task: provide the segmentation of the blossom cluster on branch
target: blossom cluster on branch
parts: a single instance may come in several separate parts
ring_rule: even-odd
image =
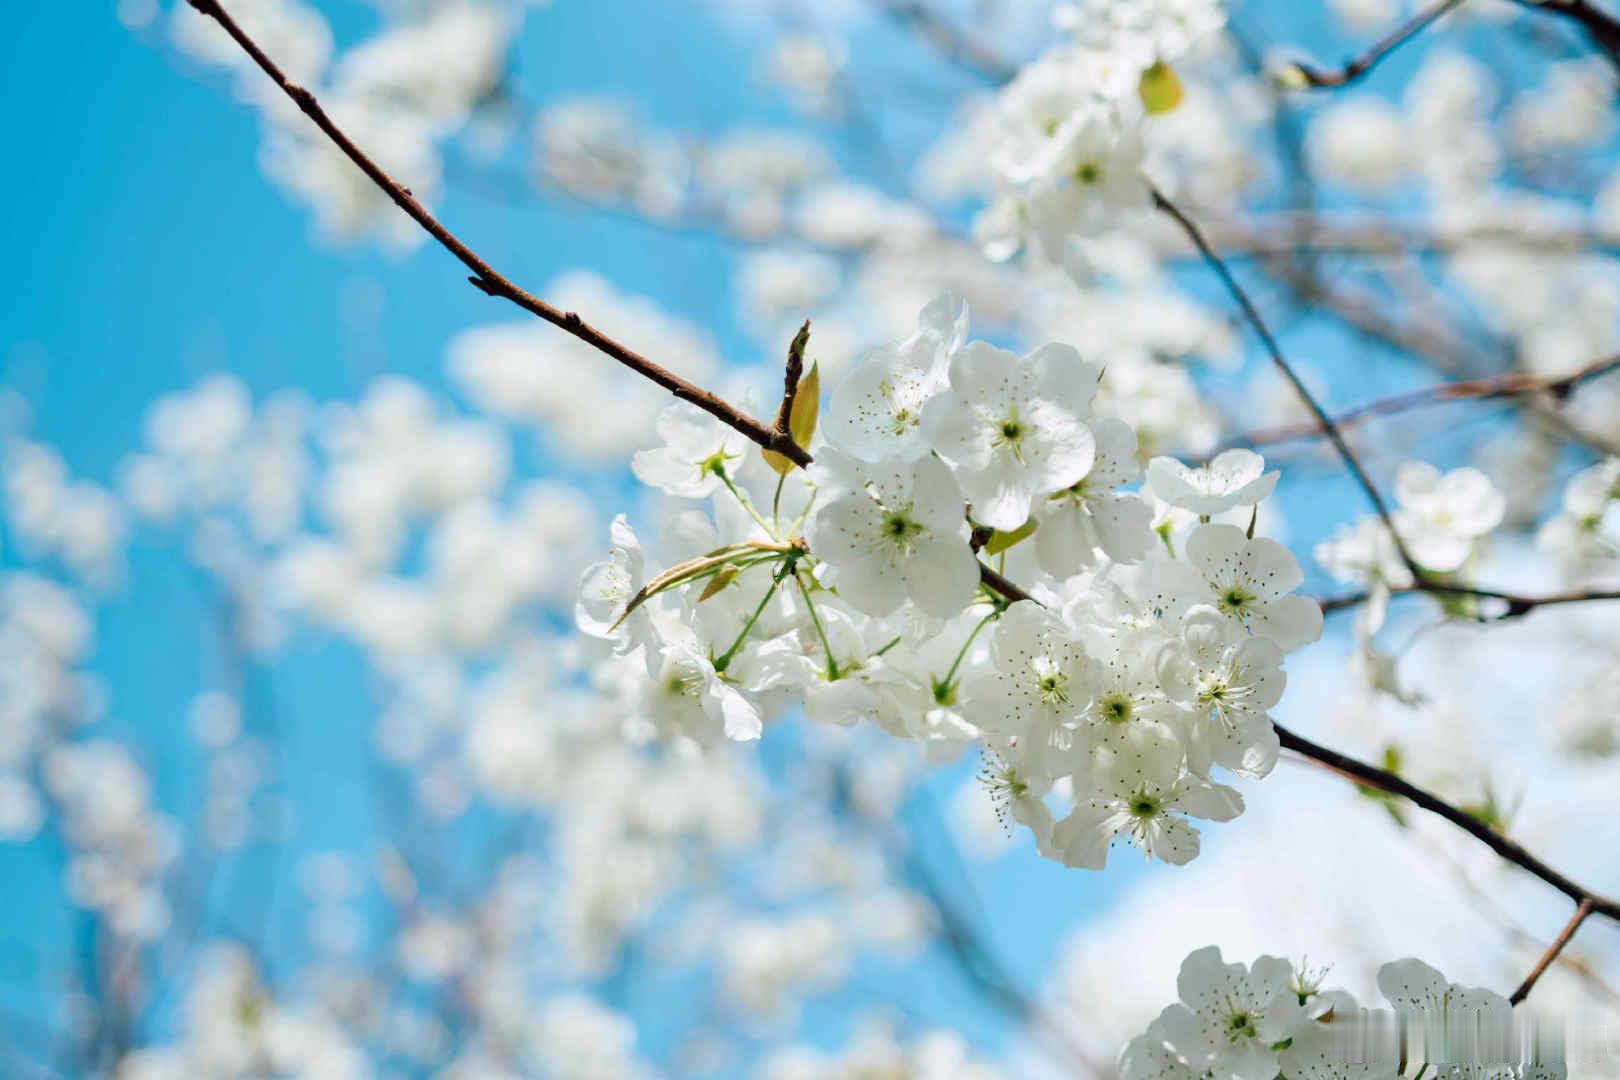
[[[1253,451],[1233,450],[1196,469],[1164,456],[1150,461],[1145,488],[1126,490],[1138,477],[1135,434],[1123,420],[1091,413],[1100,371],[1067,345],[1047,344],[1023,356],[968,338],[968,310],[960,300],[942,295],[923,310],[914,334],[871,351],[832,392],[822,417],[815,371],[790,391],[798,441],[814,450],[814,463],[802,473],[689,405],[671,405],[658,422],[665,445],[636,455],[636,476],[676,500],[709,502],[712,510],[674,512],[666,537],[691,556],[655,570],[626,519],[615,521],[612,556],[584,573],[578,620],[583,630],[612,640],[664,731],[700,741],[759,738],[767,717],[796,702],[818,723],[867,723],[943,751],[981,741],[989,758],[984,781],[1006,813],[1034,832],[1041,853],[1070,865],[1101,869],[1113,839],[1125,836],[1148,856],[1182,864],[1197,855],[1198,835],[1186,819],[1230,820],[1243,810],[1238,792],[1216,781],[1216,768],[1247,778],[1265,777],[1277,760],[1278,740],[1267,713],[1283,695],[1283,655],[1319,637],[1323,616],[1313,600],[1294,594],[1303,572],[1284,546],[1253,533],[1260,505],[1278,481]],[[808,330],[793,343],[800,364]],[[986,577],[981,555],[1001,567]],[[1001,572],[1028,585],[1009,589]]]
[[[1179,1001],[1169,1006],[1124,1050],[1120,1080],[1399,1080],[1410,1069],[1446,1080],[1488,1076],[1495,1080],[1561,1080],[1568,1075],[1557,1040],[1548,1040],[1545,1056],[1518,1046],[1508,998],[1488,990],[1455,984],[1424,962],[1410,958],[1383,964],[1376,981],[1394,1016],[1382,1028],[1345,990],[1323,989],[1327,969],[1311,969],[1274,956],[1260,956],[1251,965],[1224,962],[1219,948],[1212,946],[1193,951],[1182,964],[1177,981]]]

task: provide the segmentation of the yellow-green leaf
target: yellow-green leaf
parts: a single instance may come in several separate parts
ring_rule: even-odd
[[[1030,536],[1036,531],[1037,523],[1035,519],[1031,518],[1015,530],[1004,532],[999,530],[994,532],[986,543],[983,550],[988,555],[996,555],[1014,546]]]
[[[1158,115],[1172,111],[1182,102],[1184,95],[1182,83],[1172,67],[1159,60],[1146,70],[1141,77],[1138,89],[1140,99],[1150,115]]]
[[[808,448],[816,429],[819,415],[819,366],[813,363],[809,371],[804,375],[799,384],[789,418],[789,430],[795,443],[803,448]],[[790,459],[771,451],[761,449],[761,455],[769,466],[779,475],[785,475],[797,467]]]
[[[784,476],[795,468],[795,464],[789,459],[772,451],[761,449],[760,454],[769,467],[780,476]]]
[[[617,628],[645,601],[662,592],[679,586],[704,574],[717,571],[723,572],[733,560],[752,556],[756,553],[786,553],[792,549],[788,545],[753,541],[725,546],[703,556],[685,561],[667,569],[646,583],[631,599],[610,630]]]
[[[795,442],[802,448],[808,448],[816,429],[819,415],[819,366],[813,362],[809,371],[801,380],[790,417],[790,430]]]
[[[736,566],[730,566],[713,576],[698,597],[698,603],[705,602],[728,585],[736,578],[740,571]]]

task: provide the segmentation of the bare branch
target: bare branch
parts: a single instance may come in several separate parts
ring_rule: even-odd
[[[1341,431],[1377,416],[1386,416],[1453,401],[1503,399],[1546,393],[1556,400],[1564,400],[1582,383],[1620,369],[1620,355],[1603,358],[1567,375],[1552,377],[1513,373],[1479,379],[1448,382],[1424,389],[1368,402],[1338,415],[1334,420]],[[1315,423],[1301,423],[1252,431],[1232,439],[1234,445],[1261,446],[1317,437],[1323,433]]]
[[[488,295],[505,299],[572,335],[670,392],[676,397],[692,403],[760,445],[804,466],[810,457],[788,437],[784,437],[712,393],[693,384],[620,343],[584,321],[575,312],[564,312],[517,286],[495,270],[432,215],[404,186],[395,181],[336,125],[309,91],[291,81],[215,0],[187,0],[195,10],[215,20],[294,103],[380,190],[471,272],[470,282]]]
[[[1424,359],[1440,369],[1453,374],[1477,370],[1492,359],[1483,350],[1474,347],[1451,327],[1420,308],[1408,312],[1406,318],[1398,318],[1367,297],[1337,281],[1329,281],[1317,274],[1299,271],[1279,259],[1267,260],[1268,272],[1282,282],[1299,302],[1312,304],[1356,332],[1398,350]],[[1546,433],[1578,444],[1597,454],[1620,455],[1620,441],[1575,426],[1554,404],[1535,394],[1505,399]]]
[[[1396,27],[1342,67],[1334,70],[1323,70],[1304,62],[1293,62],[1290,74],[1296,74],[1305,87],[1328,89],[1339,88],[1357,81],[1365,76],[1388,55],[1417,36],[1451,10],[1460,6],[1466,0],[1440,0]]]
[[[1202,227],[1211,244],[1226,257],[1271,257],[1313,252],[1329,252],[1373,256],[1448,253],[1479,246],[1559,253],[1620,250],[1620,232],[1586,221],[1517,223],[1503,221],[1459,224],[1413,222],[1398,217],[1341,212],[1325,213],[1291,210],[1244,215],[1202,222]]]
[[[1620,19],[1606,11],[1590,0],[1516,0],[1520,5],[1531,10],[1563,17],[1579,25],[1589,39],[1616,67],[1620,69]]]
[[[1393,772],[1370,765],[1315,743],[1280,725],[1273,724],[1283,748],[1357,783],[1407,800],[1422,809],[1443,818],[1486,845],[1502,858],[1528,872],[1578,903],[1587,903],[1594,912],[1620,921],[1620,900],[1605,897],[1579,884],[1539,859],[1518,843],[1463,810],[1412,784]]]
[[[1424,572],[1410,554],[1395,525],[1387,503],[1334,421],[1305,385],[1292,366],[1253,302],[1224,261],[1213,249],[1197,224],[1156,188],[1150,188],[1155,205],[1178,224],[1220,280],[1264,345],[1273,362],[1314,417],[1319,430],[1327,437],[1389,531],[1398,553],[1414,579],[1420,582],[1425,580]]]
[[[1574,914],[1540,958],[1525,979],[1509,997],[1510,1003],[1516,1005],[1525,1000],[1539,979],[1562,952],[1585,920],[1593,912],[1593,902],[1588,896],[1578,903]]]
[[[1620,600],[1620,590],[1606,589],[1575,590],[1538,596],[1528,596],[1489,589],[1449,584],[1429,579],[1420,584],[1389,588],[1392,596],[1412,595],[1423,593],[1440,596],[1466,596],[1499,602],[1505,606],[1501,612],[1479,616],[1484,621],[1501,621],[1520,617],[1537,608],[1600,601]],[[1369,593],[1365,591],[1318,600],[1324,614],[1356,607],[1369,600]]]

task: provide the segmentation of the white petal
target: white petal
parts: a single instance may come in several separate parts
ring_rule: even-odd
[[[902,568],[908,590],[915,604],[928,614],[946,619],[959,613],[975,596],[979,579],[979,565],[969,546],[965,535],[938,536],[920,543]]]

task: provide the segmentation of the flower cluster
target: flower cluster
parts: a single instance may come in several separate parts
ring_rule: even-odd
[[[967,338],[966,304],[944,295],[926,307],[912,336],[871,351],[832,393],[820,428],[813,368],[793,407],[794,435],[815,454],[804,472],[753,451],[741,435],[686,404],[671,406],[657,425],[665,445],[636,455],[637,477],[675,499],[712,501],[713,515],[675,510],[666,533],[685,549],[657,573],[627,520],[614,522],[612,555],[585,572],[577,622],[586,632],[612,641],[649,717],[663,733],[703,741],[758,738],[772,711],[801,700],[810,719],[844,726],[862,720],[945,753],[978,740],[988,750],[984,779],[1002,812],[1033,830],[1042,853],[1071,865],[1101,869],[1112,839],[1124,835],[1150,856],[1181,864],[1197,854],[1198,835],[1185,818],[1229,820],[1243,809],[1238,792],[1215,781],[1216,766],[1242,778],[1267,775],[1279,748],[1268,714],[1283,693],[1283,655],[1320,635],[1321,609],[1293,592],[1303,573],[1281,544],[1254,535],[1259,505],[1277,482],[1256,453],[1234,449],[1195,469],[1168,457],[1151,460],[1144,489],[1128,490],[1141,472],[1131,426],[1090,410],[1100,372],[1068,346],[1050,343],[1022,356]]]
[[[1122,212],[1148,207],[1150,190],[1141,172],[1146,150],[1143,127],[1147,117],[1176,108],[1184,91],[1170,63],[1224,24],[1224,12],[1213,0],[1090,0],[1058,8],[1056,22],[1072,34],[1072,43],[1053,49],[1020,71],[996,101],[997,141],[990,155],[999,195],[978,220],[977,233],[992,257],[1007,257],[1026,244],[1080,281],[1093,275],[1089,238],[1119,225]]]
[[[1376,1027],[1349,992],[1321,989],[1325,971],[1299,968],[1278,957],[1262,956],[1251,965],[1224,963],[1219,948],[1211,946],[1193,951],[1183,963],[1176,983],[1180,1001],[1167,1007],[1125,1050],[1120,1063],[1121,1080],[1198,1080],[1213,1076],[1250,1080],[1400,1080],[1401,1052],[1438,1067],[1438,1076],[1490,1076],[1510,1080],[1563,1078],[1563,1065],[1508,1061],[1519,1052],[1506,1044],[1511,1008],[1507,999],[1491,991],[1454,984],[1430,966],[1411,958],[1383,964],[1376,981],[1407,1037],[1397,1044],[1394,1025]]]

